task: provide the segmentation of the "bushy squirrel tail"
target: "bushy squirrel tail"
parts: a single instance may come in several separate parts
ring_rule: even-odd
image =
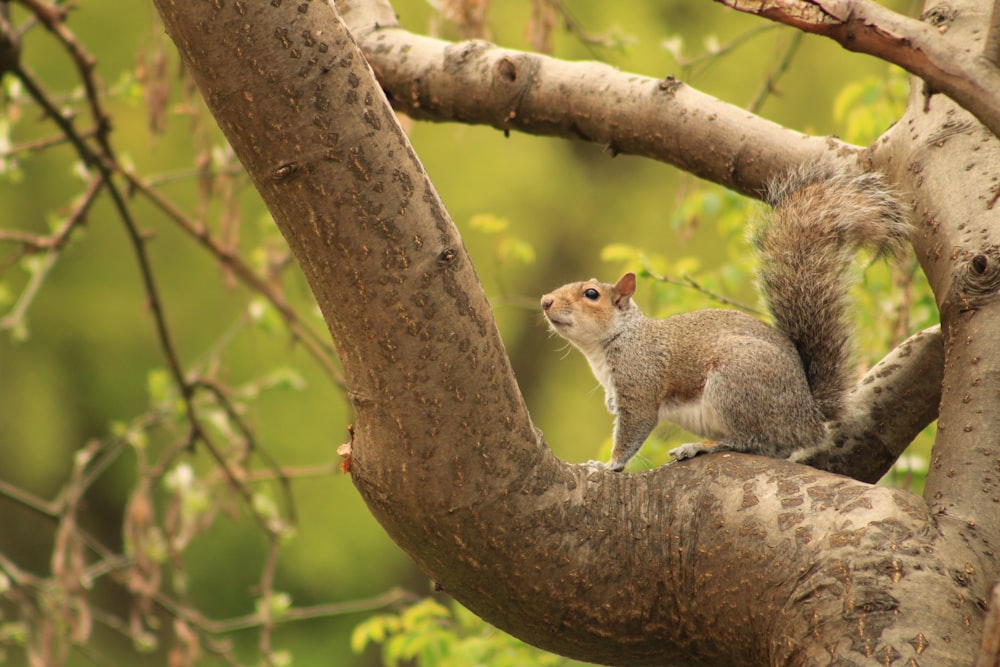
[[[764,299],[774,319],[774,325],[793,341],[804,364],[811,391],[826,420],[840,418],[847,389],[852,383],[853,327],[846,317],[849,309],[850,268],[858,250],[868,249],[878,257],[898,255],[908,241],[910,226],[899,203],[879,173],[851,173],[831,163],[812,163],[800,167],[771,183],[766,198],[773,208],[772,214],[755,230],[754,242],[760,254],[759,278]]]

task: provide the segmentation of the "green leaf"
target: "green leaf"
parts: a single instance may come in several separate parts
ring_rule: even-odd
[[[292,600],[290,594],[283,592],[274,592],[266,597],[258,598],[255,604],[258,615],[264,616],[266,612],[272,620],[277,620],[286,616],[292,607]]]
[[[290,389],[301,391],[307,388],[307,383],[303,376],[294,368],[286,366],[282,366],[275,369],[266,376],[266,384],[275,388]]]
[[[404,611],[401,615],[401,619],[404,629],[411,629],[421,626],[430,620],[445,619],[449,618],[450,614],[447,608],[442,605],[432,598],[427,598],[416,603]]]
[[[498,258],[503,261],[510,259],[514,259],[524,264],[529,265],[534,263],[536,257],[534,247],[530,244],[522,240],[508,237],[509,238],[502,239],[498,245]]]
[[[554,667],[563,663],[563,659],[534,648],[498,630],[456,603],[446,607],[432,598],[426,598],[413,604],[398,615],[377,615],[356,627],[351,639],[352,650],[359,653],[369,642],[382,645],[382,661],[388,667],[398,665],[404,661],[414,667],[465,667],[483,665],[494,667]]]
[[[671,54],[676,63],[680,63],[684,60],[683,53],[684,41],[682,35],[676,34],[662,40],[660,44],[661,48]]]
[[[905,108],[908,92],[906,73],[899,68],[891,67],[883,77],[872,76],[846,85],[835,98],[833,110],[834,119],[843,127],[839,135],[850,143],[867,144],[875,140],[881,133],[901,116]]]
[[[398,617],[394,615],[383,615],[374,616],[355,627],[351,637],[351,648],[356,653],[361,653],[369,643],[382,644],[389,635],[399,631],[400,625]]]
[[[406,658],[406,649],[410,640],[410,636],[406,634],[396,634],[389,638],[383,646],[383,659],[387,667],[396,667],[402,660]]]
[[[133,646],[138,653],[152,653],[158,648],[158,641],[156,636],[149,632],[143,632],[132,637],[133,641]]]
[[[8,117],[0,112],[0,175],[2,175],[10,182],[15,184],[22,183],[24,175],[17,157],[13,155],[7,156],[3,156],[11,149],[11,125]]]
[[[12,643],[19,646],[25,645],[28,634],[28,628],[26,624],[22,622],[9,622],[0,624],[0,642],[6,643]]]
[[[271,334],[282,332],[284,327],[284,321],[281,315],[275,307],[266,299],[262,297],[252,298],[247,307],[247,312],[252,323],[258,326],[261,330]]]
[[[611,262],[638,262],[641,255],[641,253],[637,247],[626,244],[617,243],[610,244],[602,248],[600,257],[602,261]]]
[[[157,368],[149,371],[147,375],[147,390],[153,404],[161,404],[167,402],[171,397],[172,391],[172,381],[170,375],[165,369]]]
[[[677,276],[692,275],[697,273],[701,270],[702,266],[701,260],[697,257],[691,256],[678,258],[675,262],[672,270]]]
[[[505,219],[489,214],[477,214],[472,217],[469,222],[470,228],[488,234],[497,234],[506,230],[510,223]]]
[[[271,496],[261,492],[257,492],[253,494],[252,503],[254,511],[261,517],[266,520],[268,524],[277,523],[281,521],[280,512],[277,505]]]
[[[140,429],[130,429],[127,433],[125,439],[127,443],[135,449],[145,449],[147,446],[149,441],[148,434],[144,431]]]
[[[21,343],[26,342],[30,337],[30,331],[26,322],[22,319],[18,319],[10,330],[11,338],[16,342]]]

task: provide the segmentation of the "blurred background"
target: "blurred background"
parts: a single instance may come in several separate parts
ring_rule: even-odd
[[[150,3],[86,0],[73,6],[64,23],[94,58],[116,158],[139,182],[116,179],[129,200],[159,300],[151,302],[133,240],[108,194],[98,194],[78,221],[73,217],[94,176],[52,124],[18,76],[4,75],[0,104],[0,658],[7,664],[131,664],[140,656],[151,664],[381,665],[399,657],[436,664],[567,664],[517,646],[431,593],[429,582],[379,528],[338,466],[351,415],[336,376],[321,319],[266,212],[185,77]],[[757,205],[656,162],[604,152],[601,146],[504,133],[488,128],[412,122],[407,126],[414,145],[463,236],[487,291],[534,421],[558,456],[573,463],[608,456],[612,420],[584,358],[548,333],[537,308],[538,296],[567,281],[597,277],[610,282],[627,268],[643,271],[639,302],[655,315],[717,305],[719,296],[757,307],[744,224]],[[867,144],[899,116],[907,94],[906,77],[881,62],[710,3],[639,0],[630,3],[566,0],[554,4],[553,55],[570,60],[597,59],[648,77],[671,76],[796,130]],[[894,271],[872,266],[859,291],[863,367],[937,316],[913,265]],[[22,65],[82,132],[93,126],[74,61],[24,5],[0,3],[22,34]],[[206,428],[242,478],[249,496],[234,492],[205,447],[184,447],[191,436],[155,325],[159,305],[183,373],[204,379],[196,398]],[[526,0],[493,4],[485,12],[485,35],[500,46],[529,50],[532,3]],[[397,0],[393,4],[405,29],[458,40],[467,31],[432,2]],[[239,257],[297,313],[292,321],[190,233],[169,207]],[[917,489],[932,434],[927,434],[887,482]],[[683,433],[664,428],[633,465],[659,465]],[[323,339],[315,353],[290,331],[305,326]],[[916,16],[919,5],[896,1],[890,8]],[[57,252],[35,241],[59,237]]]

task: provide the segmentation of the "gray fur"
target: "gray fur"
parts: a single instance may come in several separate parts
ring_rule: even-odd
[[[827,440],[827,422],[840,416],[851,375],[851,326],[847,320],[850,267],[858,250],[868,248],[878,256],[900,252],[910,231],[901,209],[878,173],[854,175],[829,164],[810,164],[772,183],[767,198],[774,210],[753,237],[761,257],[760,287],[774,320],[774,327],[734,310],[702,310],[661,319],[646,318],[631,299],[636,287],[634,274],[626,274],[615,285],[591,281],[568,284],[542,297],[541,305],[553,329],[583,352],[606,392],[608,409],[616,416],[613,454],[604,467],[619,471],[634,456],[660,420],[672,422],[712,442],[684,444],[671,452],[678,461],[711,451],[740,451],[782,458]]]

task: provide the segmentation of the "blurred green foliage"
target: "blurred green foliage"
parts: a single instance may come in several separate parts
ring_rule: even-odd
[[[194,396],[206,429],[217,443],[243,447],[253,495],[248,502],[233,491],[204,447],[161,458],[184,437],[184,404],[164,359],[133,248],[107,196],[99,196],[58,255],[39,248],[11,255],[12,243],[0,247],[0,415],[0,510],[5,522],[0,538],[0,645],[9,664],[24,664],[32,639],[11,595],[14,566],[26,581],[49,581],[58,554],[95,559],[92,548],[55,550],[62,533],[52,510],[73,474],[94,476],[76,516],[92,538],[132,560],[127,581],[91,567],[92,633],[86,645],[69,649],[69,664],[128,664],[139,649],[157,664],[200,656],[203,664],[216,664],[210,644],[191,641],[193,623],[172,625],[162,603],[135,617],[126,590],[159,590],[202,613],[218,651],[247,663],[360,666],[414,660],[419,665],[563,664],[514,643],[465,612],[430,599],[371,618],[383,592],[398,585],[425,596],[426,580],[374,521],[336,464],[352,415],[335,375],[290,334],[289,323],[273,304],[240,281],[149,198],[132,194],[132,203],[182,370],[218,382]],[[639,302],[653,315],[727,303],[758,305],[744,225],[758,205],[654,162],[607,154],[598,146],[503,133],[488,128],[414,123],[410,130],[414,145],[457,223],[495,307],[496,317],[533,417],[557,455],[572,462],[608,456],[611,422],[585,360],[547,332],[538,313],[536,296],[564,282],[594,276],[608,281],[627,269],[641,273]],[[271,221],[187,82],[150,3],[88,0],[71,13],[66,23],[94,56],[113,128],[109,137],[122,162],[276,285],[308,326],[322,332],[324,326]],[[599,59],[651,77],[673,74],[734,104],[750,104],[793,42],[795,32],[713,5],[678,1],[621,3],[575,0],[553,35],[554,55],[569,59]],[[757,110],[794,129],[867,143],[896,119],[906,94],[905,79],[882,64],[807,36]],[[58,135],[15,78],[7,75],[0,100],[0,229],[47,237],[63,228],[86,185],[87,171],[65,141],[43,151],[24,147]],[[907,334],[932,322],[937,314],[915,265],[898,272],[873,265],[858,291],[862,358],[867,365]],[[16,3],[12,21],[25,27],[22,62],[84,130],[88,118],[73,63]],[[529,2],[494,3],[488,15],[489,38],[505,46],[528,49]],[[404,27],[456,39],[462,33],[420,0],[394,2]],[[659,465],[683,434],[667,428],[646,445],[634,467]],[[892,480],[918,489],[931,434],[926,435]],[[276,626],[264,648],[254,618]],[[21,490],[40,502],[16,500],[9,490]],[[330,601],[351,604],[320,614]],[[296,609],[317,610],[294,621]]]
[[[398,614],[382,614],[374,616],[358,626],[353,633],[351,644],[355,652],[360,652],[370,643],[380,645],[384,666],[395,667],[401,664],[411,664],[415,667],[467,667],[475,665],[488,665],[492,667],[557,667],[571,662],[526,645],[495,629],[455,602],[446,607],[430,597],[408,607]]]

